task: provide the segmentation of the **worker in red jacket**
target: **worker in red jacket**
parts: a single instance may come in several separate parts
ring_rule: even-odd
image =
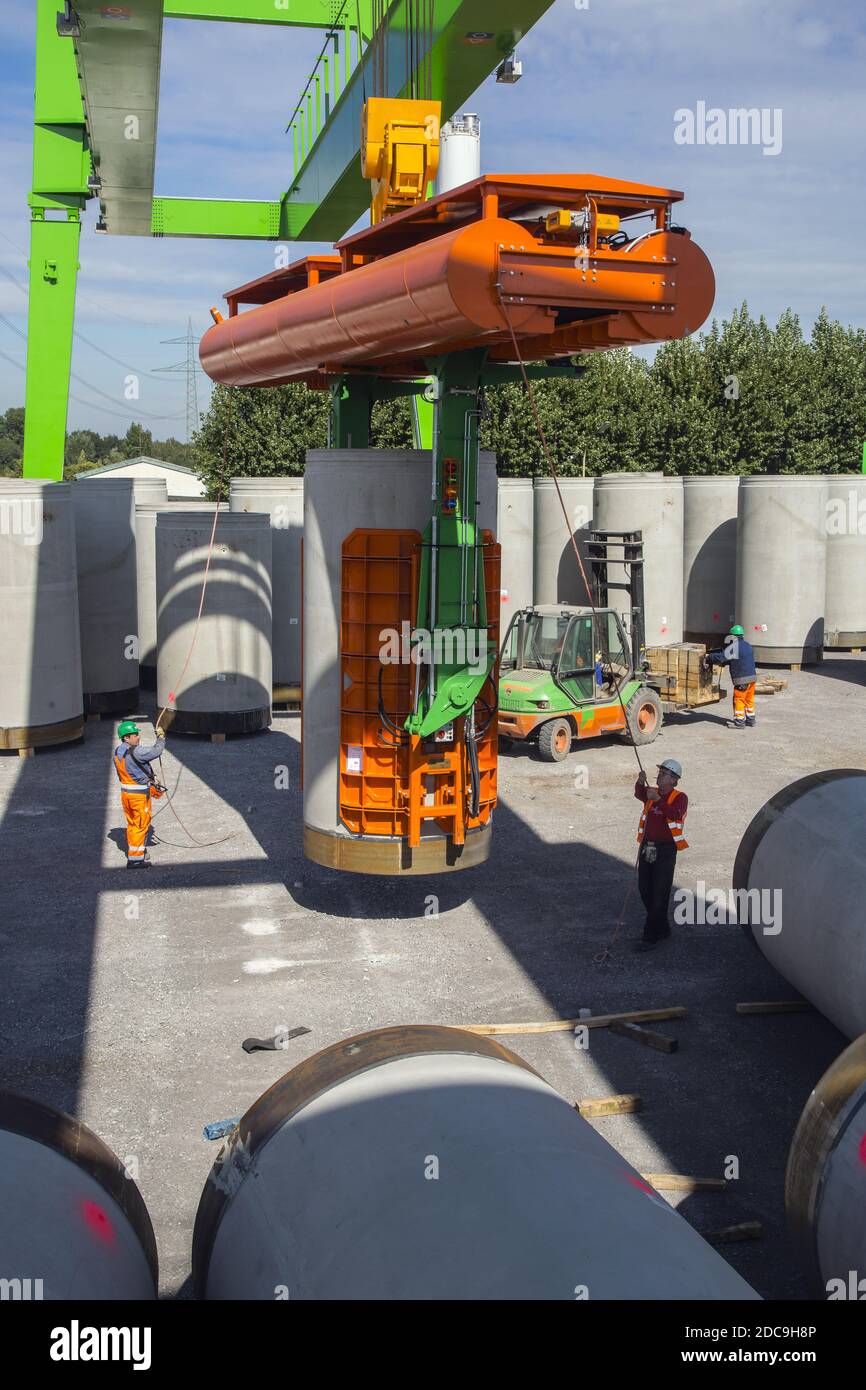
[[[668,914],[677,854],[688,847],[683,831],[688,805],[688,797],[677,789],[682,773],[682,765],[671,757],[658,766],[657,786],[650,788],[645,771],[640,773],[635,786],[635,795],[644,805],[638,832],[639,856],[638,879],[640,894],[647,913],[642,938],[634,944],[634,951],[650,951],[663,940],[672,936]]]

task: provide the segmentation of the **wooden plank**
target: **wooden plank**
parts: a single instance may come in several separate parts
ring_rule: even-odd
[[[620,1013],[581,1017],[565,1020],[557,1020],[534,1023],[517,1023],[466,1025],[455,1025],[470,1033],[488,1036],[516,1034],[539,1034],[563,1031],[573,1031],[577,1026],[596,1027],[608,1027],[615,1021],[638,1022],[662,1021],[687,1017],[687,1009],[681,1005],[668,1008],[631,1011]]]
[[[721,1228],[713,1232],[703,1233],[703,1238],[709,1242],[720,1243],[741,1242],[747,1240],[758,1239],[763,1236],[763,1225],[758,1221],[748,1221]]]
[[[678,1040],[645,1028],[634,1022],[625,1022],[616,1019],[610,1024],[611,1032],[621,1036],[629,1038],[645,1046],[664,1053],[672,1053],[678,1050]]]
[[[624,1094],[607,1097],[583,1100],[574,1103],[574,1107],[583,1117],[594,1118],[612,1115],[638,1113],[642,1111],[643,1105],[642,1098],[636,1094]]]
[[[726,1187],[726,1180],[714,1178],[699,1178],[678,1174],[643,1173],[642,1178],[658,1191],[679,1191],[689,1193],[703,1191],[723,1191]]]
[[[786,1001],[758,1001],[737,1003],[735,1007],[737,1013],[743,1015],[786,1014],[790,1013],[811,1012],[816,1011],[813,1005],[805,1000],[790,1000]]]

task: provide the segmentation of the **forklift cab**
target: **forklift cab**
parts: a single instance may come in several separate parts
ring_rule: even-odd
[[[559,606],[540,606],[522,610],[515,614],[507,633],[501,655],[500,669],[502,678],[518,673],[546,672],[558,688],[576,707],[597,699],[608,700],[616,697],[618,688],[633,675],[628,642],[618,614],[609,608],[593,614],[591,609]]]

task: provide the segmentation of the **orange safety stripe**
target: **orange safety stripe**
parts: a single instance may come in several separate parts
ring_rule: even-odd
[[[671,819],[665,811],[666,818],[674,842],[678,851],[688,848],[688,843],[683,834],[683,822]],[[651,803],[645,801],[640,820],[637,838],[637,843],[642,845],[646,821]],[[677,794],[676,788],[666,798],[668,806]]]

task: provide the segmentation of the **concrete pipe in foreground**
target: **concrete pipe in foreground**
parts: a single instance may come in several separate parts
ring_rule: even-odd
[[[0,1279],[14,1298],[39,1300],[150,1300],[156,1297],[158,1270],[154,1234],[143,1198],[116,1155],[83,1123],[46,1105],[9,1092],[0,1092]]]
[[[755,1291],[528,1064],[493,1039],[450,1028],[410,1025],[377,1030],[340,1042],[296,1066],[256,1101],[233,1132],[209,1176],[198,1209],[193,1242],[193,1278],[198,1298],[221,1300],[297,1300],[756,1299]]]
[[[809,1097],[792,1141],[786,1176],[786,1207],[791,1228],[818,1295],[834,1301],[866,1298],[866,1033],[850,1045],[825,1073]]]
[[[765,804],[750,823],[738,849],[733,872],[734,889],[751,895],[740,907],[740,920],[770,964],[850,1039],[866,1031],[866,928],[862,910],[866,891],[866,770],[838,769],[811,774],[782,789]]]

